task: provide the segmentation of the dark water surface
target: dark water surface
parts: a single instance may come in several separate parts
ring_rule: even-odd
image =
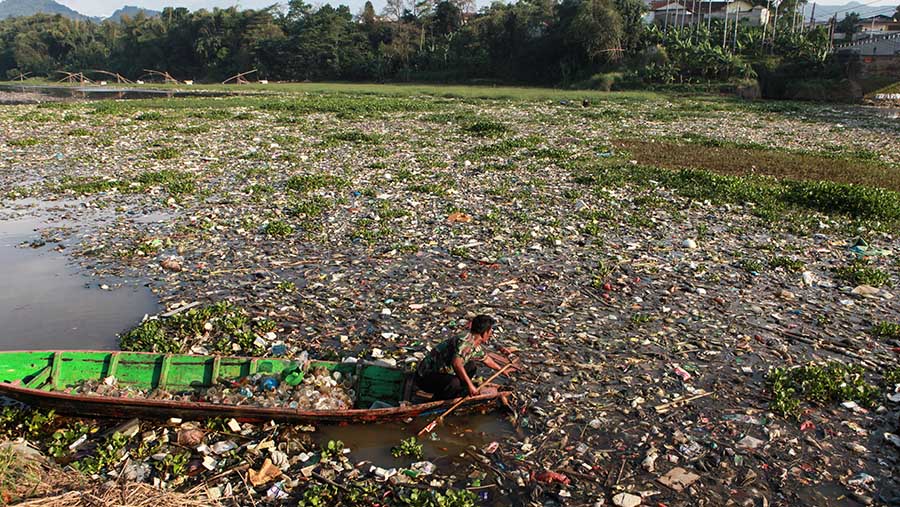
[[[58,99],[85,100],[130,99],[165,98],[194,97],[209,97],[226,96],[232,94],[225,92],[200,92],[152,89],[153,88],[134,88],[87,86],[47,86],[25,85],[0,85],[0,92],[25,93],[39,94]]]
[[[59,250],[60,244],[48,242],[42,246],[32,247],[30,243],[40,244],[41,232],[59,225],[48,223],[46,217],[26,217],[0,219],[0,331],[0,350],[51,349],[117,349],[117,334],[139,322],[145,314],[154,314],[160,309],[156,298],[148,288],[136,280],[94,278],[86,275]]]

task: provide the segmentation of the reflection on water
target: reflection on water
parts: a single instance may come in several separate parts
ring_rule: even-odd
[[[462,478],[467,476],[478,455],[488,457],[493,468],[507,471],[520,468],[508,446],[490,454],[472,451],[482,450],[492,442],[509,442],[514,430],[501,411],[495,411],[487,414],[450,416],[435,432],[437,439],[433,440],[427,436],[419,440],[423,445],[424,460],[435,464],[438,474],[445,477],[451,475]],[[320,425],[311,437],[320,445],[325,445],[330,440],[341,440],[351,451],[349,458],[365,474],[372,465],[387,469],[408,467],[417,460],[409,457],[395,458],[391,455],[391,449],[403,440],[413,436],[430,421],[430,417],[420,417],[408,424],[391,423],[341,426]],[[481,500],[479,505],[490,506],[526,505],[513,495],[500,493],[501,487],[480,491]],[[496,482],[493,477],[485,483]],[[482,464],[479,469],[486,470]]]
[[[33,218],[0,221],[0,333],[0,350],[45,349],[114,349],[117,345],[116,334],[137,323],[146,313],[155,313],[158,309],[156,298],[147,288],[134,281],[89,278],[79,273],[77,266],[70,264],[52,242],[34,249],[29,243],[40,239],[42,235],[34,230],[47,228],[49,224]],[[100,289],[105,284],[110,290]]]
[[[314,437],[325,442],[329,440],[341,440],[352,452],[351,456],[354,461],[370,461],[379,466],[386,468],[408,466],[412,460],[407,458],[399,459],[392,456],[390,450],[404,439],[414,436],[431,418],[421,417],[408,424],[391,423],[343,426],[320,426]],[[433,461],[441,457],[447,457],[464,462],[471,462],[471,457],[460,457],[470,445],[480,449],[493,441],[505,441],[513,432],[512,427],[499,411],[486,414],[450,416],[440,428],[436,430],[439,440],[432,440],[425,436],[423,440],[425,459]]]
[[[212,97],[229,95],[228,93],[212,92],[197,92],[136,88],[95,87],[73,86],[45,86],[23,85],[0,85],[0,92],[35,93],[60,99],[83,99],[91,100],[124,99],[167,98],[188,97]]]

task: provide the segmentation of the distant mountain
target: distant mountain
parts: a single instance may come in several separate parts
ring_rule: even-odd
[[[817,4],[815,8],[815,19],[818,21],[824,21],[832,17],[836,12],[838,21],[851,12],[857,12],[861,18],[865,18],[876,15],[882,14],[890,16],[895,12],[896,5],[866,5],[862,2],[853,1],[842,5],[827,5]],[[806,6],[806,20],[808,21],[811,14],[813,0],[809,0]]]
[[[106,19],[115,22],[119,22],[123,16],[127,16],[132,19],[136,17],[139,13],[143,13],[146,17],[158,17],[161,13],[158,11],[132,6],[124,6],[116,11]]]
[[[93,19],[52,0],[5,0],[0,3],[0,19],[4,19],[9,17],[28,16],[40,13],[51,14],[60,14],[71,19],[88,20]]]

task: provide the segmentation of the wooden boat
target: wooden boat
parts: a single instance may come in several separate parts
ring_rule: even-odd
[[[206,356],[109,351],[73,351],[30,351],[0,352],[0,394],[35,407],[54,410],[61,414],[84,417],[145,418],[178,418],[194,420],[216,417],[232,417],[242,421],[268,421],[318,423],[381,422],[442,414],[458,400],[424,401],[415,397],[412,377],[400,369],[362,362],[346,363],[313,360],[307,363],[306,369],[323,367],[332,372],[355,374],[355,408],[343,410],[307,410],[284,407],[270,408],[254,406],[76,394],[69,394],[63,391],[86,380],[100,381],[115,376],[118,385],[141,390],[159,389],[172,392],[188,392],[216,385],[222,379],[239,379],[259,373],[277,376],[293,363],[288,359]],[[458,410],[488,410],[496,406],[503,394],[483,394],[468,398]],[[370,408],[376,400],[391,405],[387,408]]]

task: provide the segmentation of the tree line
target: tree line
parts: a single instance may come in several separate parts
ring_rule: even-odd
[[[616,80],[671,82],[722,81],[753,76],[754,64],[774,58],[783,63],[821,70],[826,68],[828,38],[822,29],[798,33],[786,30],[770,42],[759,28],[742,27],[723,44],[723,23],[664,30],[643,23],[645,9],[643,0],[520,0],[510,4],[498,2],[476,13],[470,0],[390,0],[380,16],[369,1],[360,13],[352,13],[346,5],[313,7],[302,0],[291,0],[285,9],[240,10],[236,8],[190,11],[184,8],[167,8],[157,17],[139,16],[100,23],[72,20],[61,16],[37,15],[0,21],[0,74],[12,78],[22,74],[50,76],[59,70],[105,69],[135,79],[147,69],[163,70],[180,79],[219,81],[243,71],[257,69],[259,78],[288,81],[320,80],[469,82],[480,81],[546,85],[608,86]]]

